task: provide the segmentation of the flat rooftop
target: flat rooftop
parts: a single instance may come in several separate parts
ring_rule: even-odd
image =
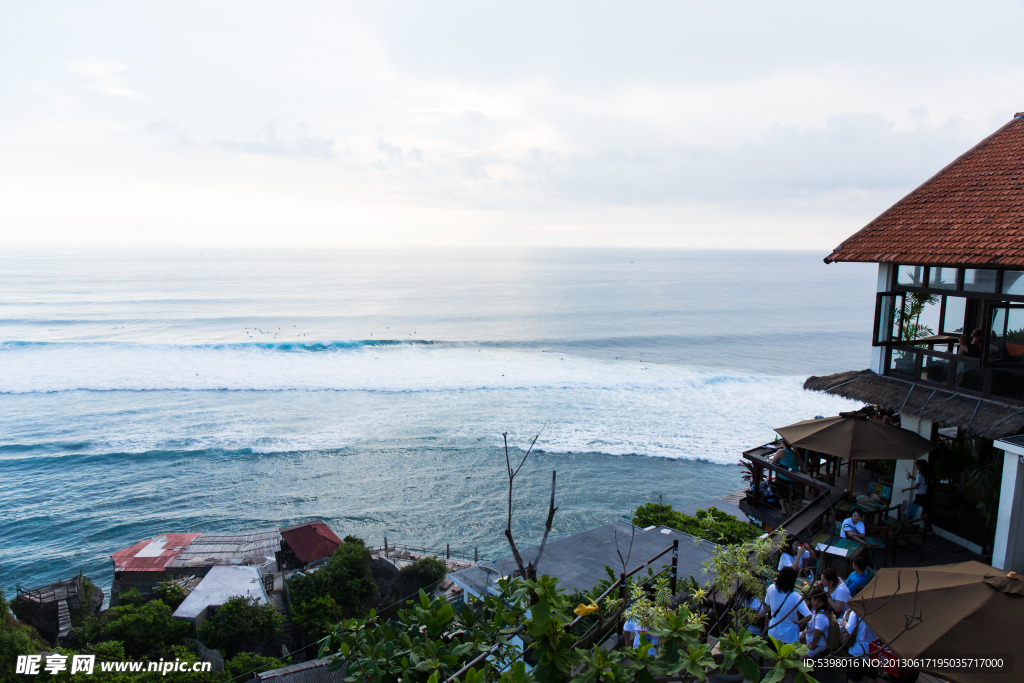
[[[194,620],[208,607],[222,605],[233,597],[252,597],[262,604],[271,604],[264,587],[258,569],[252,566],[239,566],[219,565],[213,567],[173,613],[173,617]]]
[[[610,566],[617,575],[622,571],[622,564],[616,551],[616,543],[624,559],[629,554],[626,571],[633,571],[670,546],[675,539],[679,541],[678,575],[682,581],[691,575],[703,584],[702,563],[709,558],[716,545],[660,525],[645,531],[624,521],[618,521],[563,538],[549,541],[538,568],[538,574],[558,577],[560,586],[566,591],[589,590],[608,576],[603,567]],[[449,578],[475,596],[483,595],[488,585],[488,573],[482,567],[495,570],[508,577],[517,569],[513,556],[509,554],[492,562],[487,562],[449,574]],[[650,565],[655,573],[671,564],[672,557],[670,551]],[[520,551],[525,563],[537,556],[538,546]],[[633,531],[632,552],[629,545]],[[645,570],[637,576],[647,576]]]

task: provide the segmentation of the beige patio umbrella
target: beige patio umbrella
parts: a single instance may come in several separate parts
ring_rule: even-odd
[[[860,413],[848,413],[837,416],[807,420],[774,430],[791,445],[843,458],[850,461],[861,460],[916,459],[937,448],[935,444],[913,432],[870,419]],[[850,492],[853,492],[853,462],[850,466]]]
[[[1017,574],[972,561],[957,564],[911,568],[882,568],[868,585],[849,601],[849,606],[881,639],[896,657],[917,658],[1002,658],[1005,665],[1012,661],[1015,672],[979,664],[969,668],[929,667],[924,669],[956,683],[998,683],[1022,680],[1021,665],[1024,660],[1024,640],[1019,629],[1024,620],[1024,581]]]

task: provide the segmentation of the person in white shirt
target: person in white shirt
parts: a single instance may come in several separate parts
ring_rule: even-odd
[[[846,612],[847,603],[852,597],[848,588],[845,584],[838,576],[837,572],[831,568],[827,568],[822,574],[821,579],[815,584],[828,595],[828,604],[831,609],[838,614],[842,614]]]
[[[800,642],[808,646],[808,658],[815,658],[827,649],[827,645],[830,625],[828,615],[828,598],[823,592],[812,594],[811,601],[813,615],[805,630],[800,637]]]
[[[866,528],[862,519],[864,515],[860,509],[855,507],[851,511],[851,516],[843,521],[841,528],[841,537],[856,541],[861,543],[865,543],[866,532]]]
[[[850,609],[844,619],[843,642],[852,658],[847,671],[847,680],[853,683],[858,683],[866,678],[868,683],[874,683],[877,676],[877,668],[870,665],[869,654],[869,644],[877,637],[866,623]]]
[[[785,567],[793,567],[799,574],[803,573],[810,568],[813,555],[808,548],[800,543],[794,538],[787,539],[786,545],[781,553],[777,569],[781,571]]]
[[[793,567],[786,567],[779,571],[774,584],[768,587],[762,609],[757,616],[769,615],[768,624],[768,634],[785,644],[798,642],[800,634],[799,622],[801,618],[811,616],[810,610],[804,601],[802,594],[794,589],[797,573]]]

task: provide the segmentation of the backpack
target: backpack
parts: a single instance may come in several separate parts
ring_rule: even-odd
[[[839,649],[840,643],[840,628],[835,614],[831,610],[827,610],[827,614],[829,625],[829,630],[827,640],[827,647],[830,652],[835,652]]]

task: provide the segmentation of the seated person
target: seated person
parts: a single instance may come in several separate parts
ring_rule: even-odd
[[[827,594],[828,598],[828,605],[832,610],[838,614],[846,613],[847,603],[852,597],[848,588],[845,584],[838,576],[837,572],[832,568],[824,569],[820,580],[816,582],[816,586]]]
[[[869,583],[869,579],[867,569],[867,562],[866,558],[862,556],[858,556],[853,560],[854,569],[846,580],[845,583],[853,596],[862,588]]]
[[[863,513],[860,508],[854,507],[851,511],[851,516],[842,522],[841,531],[841,537],[861,543],[865,543],[866,533],[866,528],[863,519]]]
[[[801,633],[800,642],[808,646],[808,658],[813,658],[818,656],[826,650],[829,635],[828,598],[823,592],[816,592],[811,598],[812,615],[809,619],[806,629]]]
[[[786,544],[781,553],[778,565],[777,570],[781,571],[784,567],[791,567],[799,574],[804,573],[810,569],[812,562],[813,555],[809,548],[800,543],[793,536],[787,539]]]

